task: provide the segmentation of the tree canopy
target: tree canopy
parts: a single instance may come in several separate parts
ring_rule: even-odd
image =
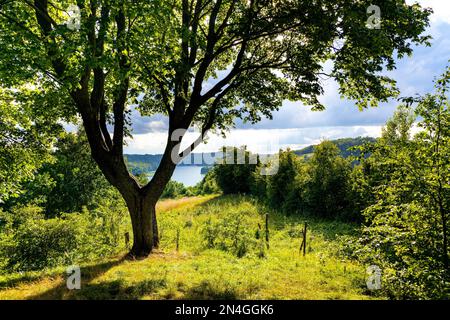
[[[0,37],[1,51],[0,79],[3,87],[15,87],[31,81],[37,84],[45,97],[61,89],[67,94],[58,94],[52,104],[55,110],[66,109],[75,113],[74,103],[85,121],[93,112],[102,148],[121,150],[126,122],[126,105],[135,102],[143,114],[163,113],[169,116],[176,127],[188,127],[195,121],[204,129],[215,127],[225,130],[237,116],[254,122],[278,108],[284,99],[299,100],[318,109],[324,108],[316,97],[323,93],[321,77],[333,77],[338,81],[342,95],[356,100],[360,108],[384,100],[396,93],[395,82],[380,73],[383,69],[392,70],[395,66],[395,55],[401,57],[412,52],[412,44],[427,43],[428,37],[421,35],[428,23],[429,12],[418,5],[407,6],[403,1],[374,1],[381,7],[383,26],[379,29],[367,29],[367,9],[373,2],[340,0],[315,2],[307,1],[228,0],[136,1],[59,1],[57,5],[47,0],[30,1],[2,1],[0,23],[3,31]],[[80,7],[80,29],[69,28],[67,10],[71,4]],[[114,140],[110,141],[106,125],[114,123]],[[325,61],[333,61],[333,69],[327,75],[324,66]]]
[[[321,1],[295,0],[78,0],[53,2],[48,0],[0,0],[0,81],[2,88],[17,90],[22,98],[25,84],[35,86],[34,95],[25,102],[18,98],[12,102],[19,106],[38,101],[41,108],[61,117],[80,116],[95,160],[110,183],[120,191],[128,205],[133,221],[137,254],[148,253],[151,249],[148,239],[153,237],[157,246],[157,232],[154,206],[174,171],[177,161],[173,161],[173,154],[182,154],[179,143],[170,139],[173,133],[197,125],[202,134],[191,146],[198,145],[206,131],[212,129],[224,131],[238,118],[254,123],[278,109],[286,99],[298,101],[319,110],[324,108],[318,98],[323,92],[323,78],[334,78],[339,85],[341,95],[356,101],[359,108],[375,105],[398,93],[394,80],[383,74],[382,70],[394,70],[397,58],[411,54],[414,44],[428,44],[429,37],[422,34],[428,24],[429,9],[396,0],[359,1],[345,0]],[[133,103],[143,116],[161,113],[169,117],[168,140],[160,165],[147,186],[142,186],[128,171],[123,157],[124,139],[130,132],[130,107]],[[368,10],[376,4],[382,13],[381,28],[368,27],[367,22],[373,18]],[[331,71],[324,67],[330,62]]]

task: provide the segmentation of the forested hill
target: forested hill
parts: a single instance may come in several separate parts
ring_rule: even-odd
[[[157,167],[162,158],[162,154],[147,154],[143,155],[133,154],[127,154],[125,158],[130,168],[134,174],[149,172],[156,170]],[[345,138],[331,141],[340,149],[342,157],[347,157],[351,155],[356,155],[356,152],[348,150],[350,147],[357,146],[376,141],[376,139],[371,137],[359,137],[355,138]],[[204,166],[208,165],[203,162],[204,157],[200,154],[194,154],[191,155],[191,164],[180,163],[181,166],[188,165],[196,165]],[[312,153],[315,146],[312,145],[300,150],[295,150],[294,153],[301,156],[304,156]],[[199,161],[194,161],[195,158]]]
[[[155,155],[151,154],[142,155],[134,154],[130,155],[124,155],[125,160],[129,168],[133,174],[137,175],[143,173],[151,172],[156,170],[161,160],[162,156],[160,153]]]
[[[360,146],[369,143],[374,143],[376,140],[376,138],[368,137],[359,137],[355,138],[344,138],[330,141],[335,144],[339,149],[343,157],[346,158],[353,155],[358,155],[358,152],[349,150],[349,148],[356,146]],[[311,145],[300,150],[295,150],[294,153],[300,156],[308,155],[313,153],[315,145]]]
[[[123,155],[130,169],[134,174],[147,173],[156,170],[162,158],[162,154],[147,154],[143,155],[135,154],[130,154],[126,155]],[[182,166],[206,166],[208,165],[204,160],[203,154],[199,153],[194,153],[188,156],[191,162],[183,162],[178,165]],[[215,156],[215,153],[212,153],[208,156]]]

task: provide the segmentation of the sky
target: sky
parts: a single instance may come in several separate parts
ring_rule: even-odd
[[[382,126],[392,115],[398,103],[395,99],[377,107],[359,111],[354,102],[340,98],[338,91],[338,86],[333,79],[324,80],[324,95],[319,98],[326,107],[325,111],[311,111],[309,107],[299,102],[285,101],[279,111],[275,112],[272,120],[264,119],[255,125],[245,124],[237,120],[236,127],[229,132],[225,140],[220,136],[211,134],[207,135],[207,142],[198,146],[194,152],[215,152],[223,145],[232,146],[239,146],[246,145],[250,151],[264,153],[272,153],[284,148],[298,149],[312,144],[316,144],[325,139],[335,139],[348,137],[369,136],[376,137],[380,136]],[[430,92],[433,88],[433,80],[443,72],[450,58],[450,0],[418,0],[423,7],[431,7],[434,11],[430,21],[430,28],[426,31],[433,36],[432,47],[417,47],[412,57],[407,57],[397,61],[397,69],[387,74],[396,80],[402,96],[408,96]],[[163,152],[167,136],[167,119],[161,115],[157,115],[150,117],[141,117],[137,111],[132,111],[131,119],[133,124],[133,139],[128,139],[125,153],[132,154],[155,154]],[[188,132],[183,140],[183,145],[188,145],[198,137],[198,132]],[[416,2],[409,0],[408,3]]]

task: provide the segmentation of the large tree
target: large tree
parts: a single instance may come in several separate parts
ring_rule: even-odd
[[[177,165],[171,154],[182,154],[178,141],[172,141],[171,136],[178,129],[187,129],[196,124],[203,133],[211,129],[226,130],[237,117],[254,123],[279,108],[284,100],[300,101],[316,109],[324,109],[318,99],[323,92],[321,79],[332,76],[339,84],[341,94],[356,101],[360,108],[376,104],[397,93],[395,82],[380,72],[395,69],[395,55],[401,57],[412,52],[412,45],[426,43],[429,37],[421,35],[428,24],[429,10],[397,0],[132,0],[59,0],[0,0],[0,82],[3,87],[18,87],[24,83],[36,83],[42,96],[57,92],[61,103],[49,104],[48,108],[72,110],[81,116],[94,159],[110,183],[116,187],[124,197],[130,212],[134,235],[133,255],[146,256],[158,245],[158,237],[155,205]],[[161,162],[152,179],[147,185],[141,185],[128,171],[123,158],[124,138],[130,133],[129,110],[131,104],[136,104],[142,115],[163,114],[168,117],[168,140]],[[80,13],[79,22],[66,24],[69,5],[77,5]],[[379,27],[373,17],[372,4],[380,6],[382,20]],[[333,62],[330,72],[324,67],[327,60]],[[203,139],[199,137],[192,145],[196,145]]]

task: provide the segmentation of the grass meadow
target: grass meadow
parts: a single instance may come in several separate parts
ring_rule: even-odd
[[[353,261],[349,261],[341,257],[340,252],[342,237],[355,234],[358,226],[334,221],[322,221],[306,217],[288,216],[267,209],[248,196],[205,196],[162,201],[157,205],[161,238],[160,248],[147,258],[140,260],[125,259],[125,254],[102,261],[81,266],[81,290],[68,290],[66,286],[66,272],[64,267],[37,273],[18,273],[0,277],[0,299],[375,299],[366,288],[366,268]],[[308,222],[306,256],[300,250],[304,222]],[[269,213],[269,247],[266,242],[265,217]]]

